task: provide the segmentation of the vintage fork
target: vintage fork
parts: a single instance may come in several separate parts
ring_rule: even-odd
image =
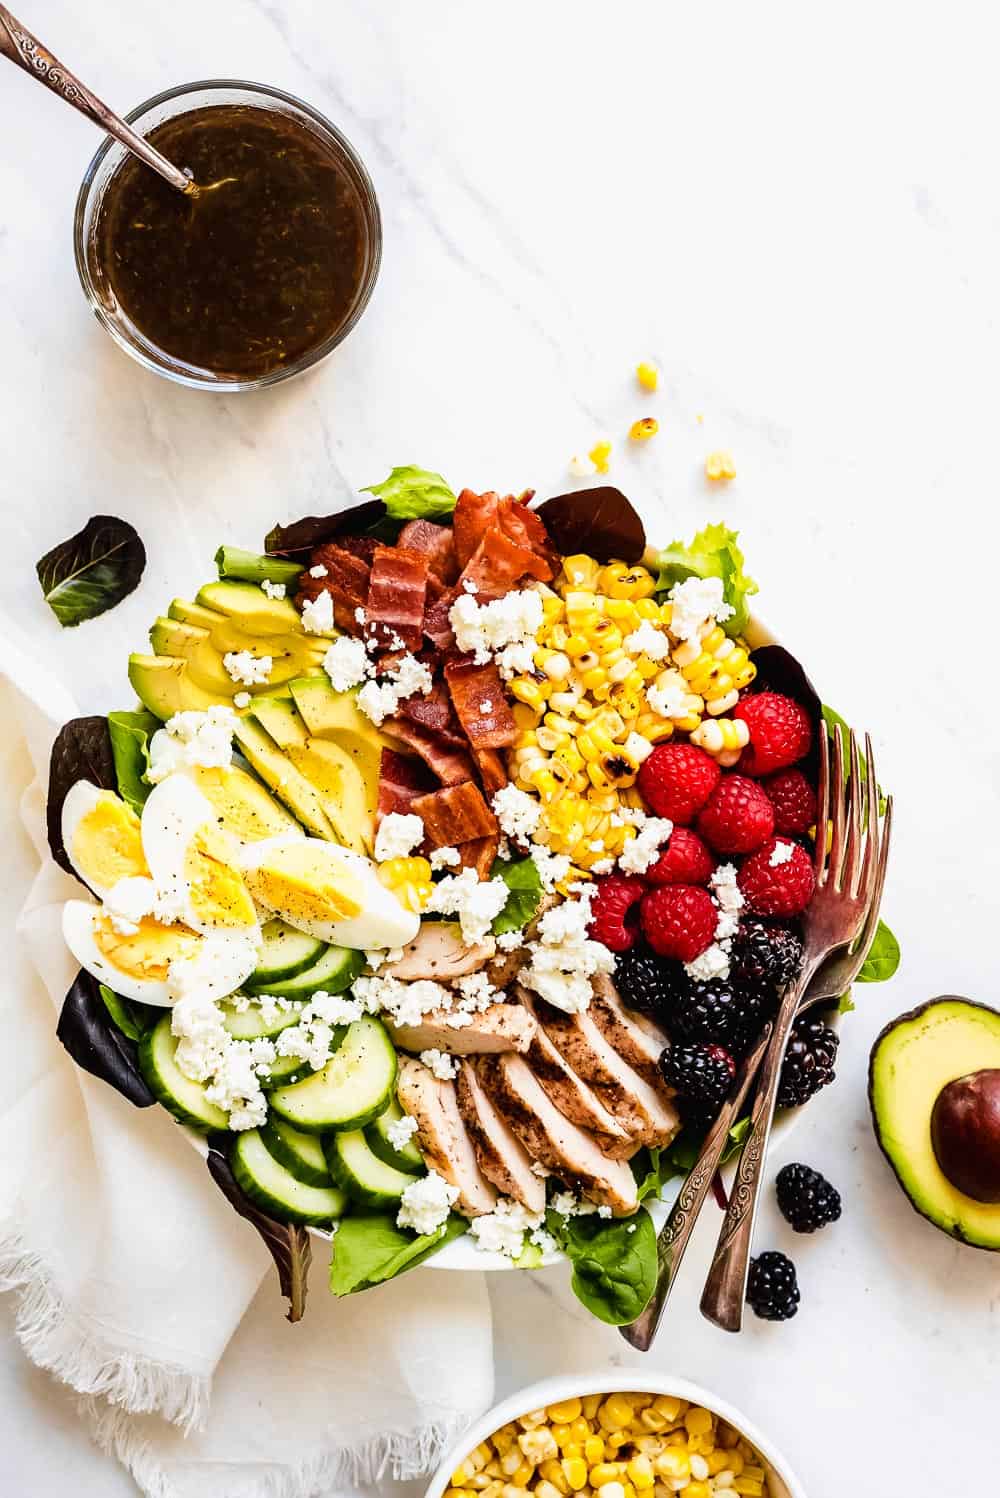
[[[802,973],[783,995],[762,1065],[749,1135],[740,1158],[728,1208],[701,1301],[701,1313],[723,1329],[735,1332],[741,1328],[754,1223],[783,1059],[791,1028],[814,973],[829,956],[854,946],[874,906],[875,919],[884,879],[892,815],[891,797],[887,802],[884,827],[880,836],[877,780],[870,737],[866,736],[866,790],[862,787],[860,757],[853,729],[849,735],[850,782],[845,784],[843,739],[839,730],[834,732],[832,754],[825,723],[821,725],[818,830],[832,823],[831,839],[818,835],[814,857],[816,888],[803,917],[805,952]]]
[[[653,1343],[683,1258],[728,1141],[730,1130],[738,1118],[756,1076],[772,1030],[769,1023],[742,1065],[729,1095],[703,1142],[698,1158],[689,1172],[657,1240],[658,1276],[655,1292],[641,1315],[632,1323],[618,1327],[621,1335],[636,1350],[647,1351]],[[813,978],[799,1004],[797,1015],[815,1006],[837,999],[848,991],[865,962],[877,931],[891,825],[891,813],[888,807],[880,847],[879,865],[872,900],[859,938],[850,949],[827,960]]]

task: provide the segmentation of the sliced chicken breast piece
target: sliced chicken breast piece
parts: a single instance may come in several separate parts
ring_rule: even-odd
[[[663,1146],[679,1131],[680,1120],[668,1094],[654,1087],[629,1065],[607,1040],[588,1011],[569,1015],[539,1001],[535,1007],[536,1016],[552,1043],[576,1073],[584,1079],[615,1118],[629,1129],[636,1144]]]
[[[463,1055],[511,1051],[526,1052],[530,1045],[537,1025],[533,1016],[519,1004],[499,1003],[471,1016],[459,1011],[438,1010],[427,1014],[419,1025],[390,1027],[393,1040],[401,1049],[418,1053],[427,1049],[440,1049],[452,1054]]]
[[[546,1199],[545,1180],[532,1170],[532,1162],[519,1140],[486,1095],[473,1064],[467,1060],[462,1063],[455,1085],[459,1109],[472,1141],[480,1168],[483,1174],[502,1195],[516,1200],[535,1214],[544,1211]]]
[[[491,935],[482,943],[472,945],[463,941],[460,928],[456,922],[424,921],[414,941],[405,947],[398,961],[386,966],[384,973],[406,981],[429,979],[444,983],[477,971],[493,958],[496,952],[495,940]]]
[[[472,1217],[491,1213],[496,1205],[497,1194],[480,1170],[473,1145],[460,1114],[454,1083],[437,1079],[422,1062],[407,1058],[400,1065],[397,1087],[398,1101],[403,1110],[417,1121],[416,1141],[428,1164],[459,1191],[456,1208],[464,1215]]]
[[[628,1164],[607,1158],[595,1137],[573,1124],[557,1110],[522,1056],[510,1054],[479,1058],[474,1064],[486,1093],[522,1143],[528,1154],[545,1166],[565,1184],[599,1205],[608,1205],[616,1216],[630,1215],[638,1206],[637,1186]]]
[[[592,985],[592,999],[589,1011],[594,1021],[610,1043],[629,1065],[653,1085],[661,1089],[664,1085],[657,1065],[660,1054],[671,1044],[668,1035],[651,1017],[628,1009],[623,1003],[617,990],[609,977],[602,974],[594,978]]]
[[[528,1064],[550,1099],[562,1114],[578,1127],[591,1130],[597,1137],[602,1151],[611,1158],[629,1158],[639,1147],[641,1141],[633,1136],[633,1132],[617,1120],[587,1083],[579,1076],[542,1027],[538,1024],[526,1054]],[[536,1021],[539,1017],[533,1007],[534,995],[517,986],[513,992]]]
[[[487,970],[490,982],[499,989],[505,989],[513,983],[523,967],[527,966],[530,961],[530,953],[526,945],[521,945],[508,952],[498,949],[490,961]],[[536,939],[541,917],[558,902],[558,897],[550,893],[542,896],[534,917],[524,930],[523,935],[525,943]]]

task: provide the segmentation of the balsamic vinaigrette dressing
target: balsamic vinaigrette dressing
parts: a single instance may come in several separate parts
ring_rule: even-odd
[[[95,228],[96,256],[124,313],[149,341],[176,360],[232,378],[256,378],[288,365],[335,334],[349,316],[364,273],[367,245],[365,218],[356,190],[328,145],[299,120],[273,110],[243,105],[217,105],[192,110],[158,125],[147,137],[169,159],[188,170],[198,186],[218,185],[195,196],[185,197],[130,155],[108,183]]]

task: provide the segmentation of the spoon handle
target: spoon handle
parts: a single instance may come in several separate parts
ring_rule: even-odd
[[[46,49],[10,12],[4,5],[0,4],[0,53],[50,89],[115,138],[162,176],[178,191],[191,194],[195,189],[190,178],[135,132]]]

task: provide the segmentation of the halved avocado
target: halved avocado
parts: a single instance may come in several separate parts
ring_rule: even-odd
[[[1000,1203],[978,1200],[959,1189],[941,1168],[934,1146],[931,1123],[937,1101],[955,1081],[1000,1067],[1000,1012],[957,996],[943,996],[899,1017],[882,1031],[872,1049],[869,1071],[869,1096],[876,1137],[912,1206],[942,1231],[969,1245],[1000,1252]],[[983,1139],[983,1147],[997,1149],[997,1140]]]
[[[143,705],[158,718],[165,721],[178,712],[188,710],[204,711],[220,701],[220,697],[201,688],[190,677],[185,658],[134,653],[129,658],[128,675],[130,683]]]

